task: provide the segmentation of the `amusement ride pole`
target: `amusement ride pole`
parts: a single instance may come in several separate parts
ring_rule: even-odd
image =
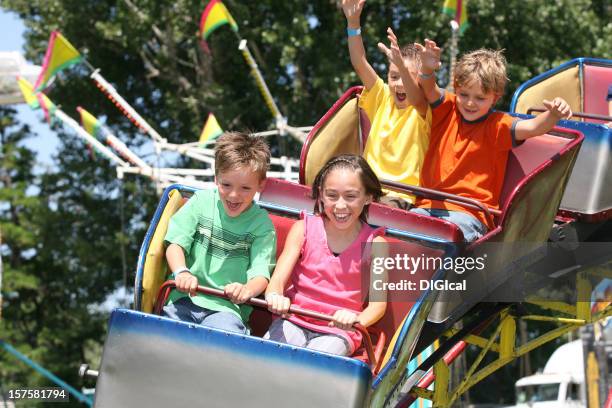
[[[2,282],[3,268],[1,252],[0,253],[0,321],[2,317],[2,301],[3,303],[2,294]],[[0,229],[0,249],[2,246],[2,232]]]
[[[112,134],[108,128],[102,125],[101,129],[104,136],[106,140],[106,143],[110,146],[116,151],[125,159],[132,164],[138,167],[145,169],[150,169],[150,166],[143,160],[128,148],[122,141]]]
[[[112,85],[103,78],[98,69],[94,69],[90,77],[95,81],[97,85],[118,108],[141,130],[151,136],[156,143],[162,143],[167,141],[153,128],[126,102]]]
[[[73,395],[80,401],[91,407],[93,403],[91,399],[46,369],[30,359],[26,356],[4,341],[0,339],[0,347],[2,348],[30,367]]]
[[[450,21],[451,31],[450,59],[449,77],[449,81],[446,88],[448,91],[453,92],[454,90],[453,84],[454,80],[454,70],[456,62],[456,59],[458,52],[459,24],[454,19]]]
[[[246,62],[249,67],[259,89],[267,105],[275,119],[278,128],[282,128],[285,124],[286,121],[275,102],[257,64],[254,59],[248,47],[246,39],[240,39],[239,47],[238,48],[241,52]]]
[[[70,127],[83,139],[88,143],[90,143],[95,150],[102,154],[116,165],[123,167],[127,167],[130,166],[94,137],[92,136],[76,122],[76,121],[59,109],[56,109],[53,115]]]
[[[297,140],[301,142],[305,141],[305,135],[298,129],[287,125],[287,119],[281,112],[276,103],[250,50],[247,44],[247,40],[242,38],[239,32],[236,30],[234,32],[239,42],[238,48],[241,52],[245,61],[249,67],[259,90],[268,108],[272,114],[275,120],[275,124],[281,136],[283,136],[288,133]]]

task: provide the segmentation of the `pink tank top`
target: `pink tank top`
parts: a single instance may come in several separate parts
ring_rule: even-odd
[[[329,248],[322,218],[318,216],[302,214],[305,224],[305,237],[300,258],[291,275],[291,285],[285,294],[291,299],[291,303],[299,307],[323,313],[333,315],[337,310],[344,309],[359,313],[364,310],[364,305],[367,294],[362,292],[362,263],[365,270],[369,271],[371,242],[375,237],[384,233],[384,228],[375,229],[364,223],[356,239],[341,253],[336,257]],[[300,326],[313,331],[339,335],[348,341],[351,355],[359,347],[362,337],[360,333],[355,331],[346,331],[333,327],[327,326],[327,322],[300,316],[291,315],[288,320]]]

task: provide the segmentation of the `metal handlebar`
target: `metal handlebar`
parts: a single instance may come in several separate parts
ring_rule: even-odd
[[[440,199],[472,209],[483,212],[488,221],[494,226],[493,215],[500,216],[502,212],[499,210],[488,207],[476,200],[468,198],[423,187],[404,184],[385,179],[381,179],[381,184],[386,187],[390,187],[391,189],[396,191],[412,193],[419,196],[427,198],[435,198]]]
[[[572,116],[588,119],[600,120],[608,122],[612,122],[612,116],[596,114],[581,112],[572,112]],[[532,107],[527,110],[527,114],[531,114],[533,112],[546,112],[547,110],[543,108],[539,107]]]
[[[366,328],[358,323],[354,323],[353,327],[362,334],[364,344],[373,372],[378,369],[377,361],[370,335]],[[162,309],[172,289],[176,288],[176,284],[174,280],[170,280],[163,283],[160,288],[154,306],[154,314],[161,315]],[[289,313],[300,315],[328,322],[333,321],[333,317],[329,315],[297,307],[292,305],[289,309]],[[228,299],[227,295],[221,290],[202,286],[198,286],[196,290],[199,293],[215,296]],[[251,298],[246,304],[257,307],[262,308],[267,310],[268,304],[265,300],[256,298]],[[382,352],[382,348],[378,344],[377,351]]]

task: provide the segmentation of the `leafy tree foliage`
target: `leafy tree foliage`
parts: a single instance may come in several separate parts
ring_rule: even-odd
[[[19,144],[28,134],[27,128],[16,124],[12,110],[0,110],[1,153],[0,212],[5,266],[4,315],[0,325],[3,338],[68,381],[76,383],[76,366],[86,358],[87,344],[103,342],[104,316],[91,308],[122,283],[123,263],[133,269],[139,244],[156,200],[154,186],[132,178],[119,183],[111,167],[100,159],[92,160],[78,141],[58,127],[62,142],[54,170],[36,176],[32,171],[34,156]],[[214,112],[224,129],[267,129],[274,124],[237,48],[236,35],[224,25],[208,39],[212,54],[204,53],[197,37],[199,18],[204,6],[202,0],[0,0],[1,7],[18,13],[26,25],[27,58],[41,64],[51,30],[59,29],[150,123],[171,142],[195,142],[208,112]],[[344,18],[336,0],[283,1],[277,0],[244,1],[224,0],[239,26],[241,36],[247,39],[275,99],[291,125],[313,125],[348,87],[359,84],[348,59]],[[505,109],[515,88],[527,79],[572,58],[582,56],[612,58],[612,7],[608,0],[470,0],[469,5],[469,27],[459,42],[460,52],[481,47],[504,48],[509,64],[510,84],[500,106]],[[375,45],[386,38],[386,26],[394,27],[402,43],[432,38],[447,50],[450,41],[449,18],[440,13],[442,1],[396,0],[369,0],[361,20],[368,57],[381,76],[386,77],[384,58]],[[78,104],[97,115],[103,115],[107,124],[130,145],[138,147],[146,140],[88,80],[89,69],[82,65],[62,74],[48,95],[70,114]],[[0,378],[13,384],[34,385],[44,381],[17,364],[0,364]],[[294,141],[289,147],[295,156],[300,148]],[[0,361],[8,363],[11,357],[0,353]],[[125,244],[125,259],[121,259],[121,244]],[[187,160],[182,165],[197,166]]]

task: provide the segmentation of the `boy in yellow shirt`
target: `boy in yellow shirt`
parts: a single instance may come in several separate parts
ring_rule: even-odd
[[[342,0],[342,8],[347,20],[348,43],[351,62],[364,87],[360,97],[359,106],[366,114],[371,123],[371,127],[363,155],[378,177],[405,184],[419,185],[421,167],[428,147],[431,124],[431,110],[418,86],[417,74],[420,66],[419,57],[415,46],[411,44],[400,49],[394,46],[390,49],[381,43],[377,45],[387,56],[389,60],[388,84],[386,84],[377,74],[367,60],[361,35],[360,20],[361,13],[365,4],[365,0]],[[384,198],[380,201],[399,208],[408,209],[414,201],[414,196],[392,192]],[[406,70],[413,81],[403,83],[401,78],[402,70]],[[393,32],[389,27],[388,34],[389,39],[395,39]]]

